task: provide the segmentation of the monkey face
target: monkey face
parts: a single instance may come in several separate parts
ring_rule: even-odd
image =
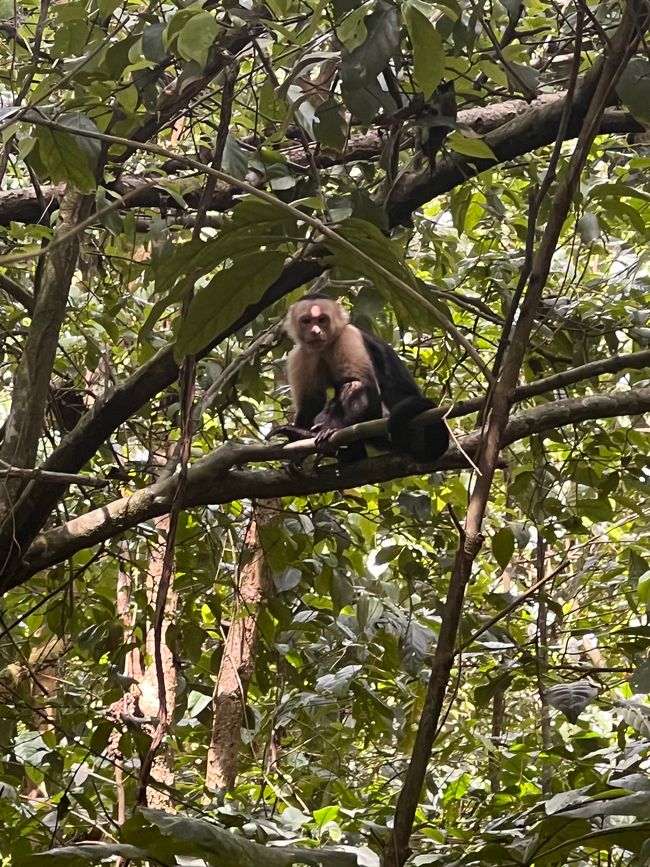
[[[301,341],[313,347],[325,346],[329,342],[330,336],[330,317],[325,313],[320,305],[315,303],[310,305],[308,309],[299,316],[299,326]]]
[[[294,304],[290,310],[286,326],[289,334],[296,344],[304,346],[311,350],[320,351],[324,349],[334,342],[348,321],[347,315],[339,303],[327,298],[307,296],[302,300]]]

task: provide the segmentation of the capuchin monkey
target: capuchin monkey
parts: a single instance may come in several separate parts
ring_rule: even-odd
[[[382,340],[350,324],[348,315],[340,304],[320,294],[310,294],[291,306],[284,326],[295,345],[288,358],[288,376],[295,408],[295,424],[278,427],[272,433],[286,436],[293,441],[315,436],[317,444],[325,443],[337,430],[354,424],[388,416],[388,440],[372,440],[380,447],[388,447],[423,462],[435,460],[444,454],[449,444],[449,433],[444,420],[417,428],[408,426],[411,419],[436,405],[424,396],[408,370],[392,348]],[[367,454],[362,442],[347,446],[345,460],[358,460]],[[328,400],[328,389],[333,389],[335,395]]]

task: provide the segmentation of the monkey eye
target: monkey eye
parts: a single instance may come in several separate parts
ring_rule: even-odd
[[[318,318],[318,323],[321,324],[325,324],[327,321],[327,317],[323,315]]]
[[[309,325],[311,322],[311,318],[308,316],[303,316],[301,319],[301,323],[304,325]]]

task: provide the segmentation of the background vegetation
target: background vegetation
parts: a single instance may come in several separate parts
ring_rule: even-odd
[[[6,864],[87,864],[114,858],[162,864],[389,864],[645,864],[650,856],[649,561],[648,485],[650,156],[644,126],[649,120],[648,2],[518,0],[285,0],[135,4],[128,0],[0,1],[2,136],[0,211],[0,852]],[[416,466],[396,455],[376,455],[350,466],[263,438],[290,414],[281,323],[288,305],[308,286],[324,287],[348,306],[355,321],[393,344],[447,417],[455,443],[436,467]]]

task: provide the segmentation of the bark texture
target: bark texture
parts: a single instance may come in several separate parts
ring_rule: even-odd
[[[278,501],[256,503],[244,544],[243,565],[239,572],[235,613],[227,635],[213,697],[214,720],[207,760],[206,785],[208,789],[232,790],[236,782],[239,752],[241,744],[241,729],[244,719],[247,692],[254,672],[258,617],[269,587],[269,571],[260,537],[260,528],[276,519],[280,506]]]

